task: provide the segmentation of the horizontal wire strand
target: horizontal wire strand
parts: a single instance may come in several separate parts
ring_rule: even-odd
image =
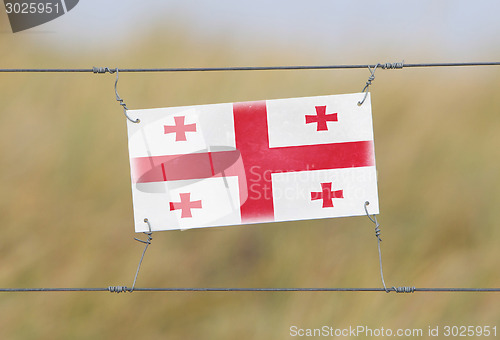
[[[428,67],[448,67],[471,66],[500,66],[500,62],[459,62],[455,63],[448,62],[444,63],[389,63],[367,64],[343,65],[310,65],[288,66],[257,66],[217,67],[192,67],[170,68],[85,68],[81,69],[61,68],[29,68],[23,69],[19,68],[7,69],[0,69],[0,72],[21,73],[27,73],[31,72],[36,73],[52,72],[65,73],[104,73],[116,70],[120,72],[188,72],[223,71],[256,71],[279,70],[308,70],[331,69],[356,69],[373,68],[377,65],[384,69],[392,69]],[[391,67],[388,65],[395,65],[397,64],[401,67]]]
[[[385,288],[174,288],[139,288],[135,287],[132,292],[140,291],[145,292],[382,292],[386,293]],[[127,287],[118,287],[122,289],[116,289],[112,286],[105,288],[0,288],[0,292],[72,292],[131,292]],[[421,288],[409,287],[412,291],[394,291],[397,293],[431,292],[500,292],[500,288]]]

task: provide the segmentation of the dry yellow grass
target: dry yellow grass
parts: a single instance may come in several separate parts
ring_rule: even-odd
[[[0,74],[0,140],[0,287],[102,287],[110,285],[130,285],[143,247],[134,240],[125,119],[113,96],[113,76],[85,74]],[[495,215],[500,202],[499,156],[500,99],[496,94],[499,70],[494,68],[379,71],[372,89],[376,153],[379,178],[384,265],[387,285],[414,285],[418,287],[499,287],[499,260],[500,229]],[[0,298],[0,338],[5,339],[263,339],[289,339],[289,327],[356,326],[427,329],[427,325],[496,325],[500,319],[499,294],[422,294],[405,295],[370,293],[135,293],[131,294],[87,293],[1,293]],[[380,287],[376,242],[372,225],[365,217],[304,222],[284,223],[180,232],[156,233],[141,270],[138,287]],[[369,72],[363,71],[325,71],[162,74],[122,74],[118,90],[131,109],[359,92]],[[29,36],[14,40],[9,34],[0,35],[0,67],[183,66],[215,66],[236,64],[241,59],[228,45],[205,44],[201,50],[180,38],[157,45],[152,39],[107,56],[82,55],[69,61],[35,44]],[[257,62],[263,65],[280,64],[280,55],[263,55]],[[290,64],[299,59],[285,57]]]

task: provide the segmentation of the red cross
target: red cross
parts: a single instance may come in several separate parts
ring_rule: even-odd
[[[312,201],[320,199],[323,199],[323,204],[322,208],[333,207],[333,204],[332,199],[335,198],[344,198],[343,195],[343,190],[331,191],[332,186],[332,182],[328,183],[321,183],[322,191],[320,192],[311,192],[311,199]]]
[[[238,176],[240,196],[242,223],[274,221],[274,212],[271,177],[272,173],[330,169],[370,166],[374,166],[373,147],[373,141],[365,141],[282,147],[270,148],[269,144],[266,102],[257,102],[235,103],[233,107],[234,126],[236,143],[236,150],[204,153],[196,153],[184,155],[141,157],[132,160],[133,176],[133,181],[137,183],[207,178],[226,176]],[[237,164],[230,160],[240,157],[243,161],[243,168],[235,166],[228,168],[228,164]],[[244,201],[243,192],[248,193],[248,199]]]
[[[190,193],[180,193],[180,202],[170,202],[170,211],[180,209],[182,210],[181,214],[181,218],[192,218],[191,209],[197,208],[200,209],[202,208],[201,200],[195,201],[190,201]]]
[[[305,116],[306,120],[306,124],[313,123],[317,123],[317,131],[327,131],[328,129],[327,125],[327,121],[338,121],[337,114],[338,113],[326,114],[326,106],[315,106],[316,111],[318,115],[307,115]]]
[[[177,116],[179,117],[174,117],[175,122],[175,126],[171,126],[165,125],[164,128],[164,134],[172,133],[176,133],[176,141],[187,141],[186,136],[186,132],[196,132],[196,124],[190,124],[186,125],[184,124],[185,118],[185,116]]]

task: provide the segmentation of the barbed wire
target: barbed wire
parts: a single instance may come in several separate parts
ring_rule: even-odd
[[[330,65],[307,65],[285,66],[246,66],[224,67],[190,67],[168,68],[128,68],[104,67],[82,68],[24,68],[0,69],[0,72],[21,73],[42,73],[46,72],[71,73],[113,73],[117,70],[120,72],[188,72],[227,71],[256,71],[279,70],[314,70],[337,69],[362,69],[378,67],[384,69],[420,68],[425,67],[453,67],[476,66],[500,66],[500,62],[454,62],[432,63],[410,63],[399,62],[395,63],[358,64]]]

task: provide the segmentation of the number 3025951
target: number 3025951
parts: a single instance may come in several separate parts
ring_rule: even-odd
[[[60,5],[57,1],[56,3],[5,3],[6,11],[7,15],[12,13],[17,14],[33,14],[37,13],[40,14],[44,14],[59,13],[60,9]]]
[[[443,335],[447,337],[468,337],[466,336],[474,337],[478,337],[483,336],[487,337],[492,336],[497,337],[497,327],[495,326],[492,327],[488,326],[443,326]]]

